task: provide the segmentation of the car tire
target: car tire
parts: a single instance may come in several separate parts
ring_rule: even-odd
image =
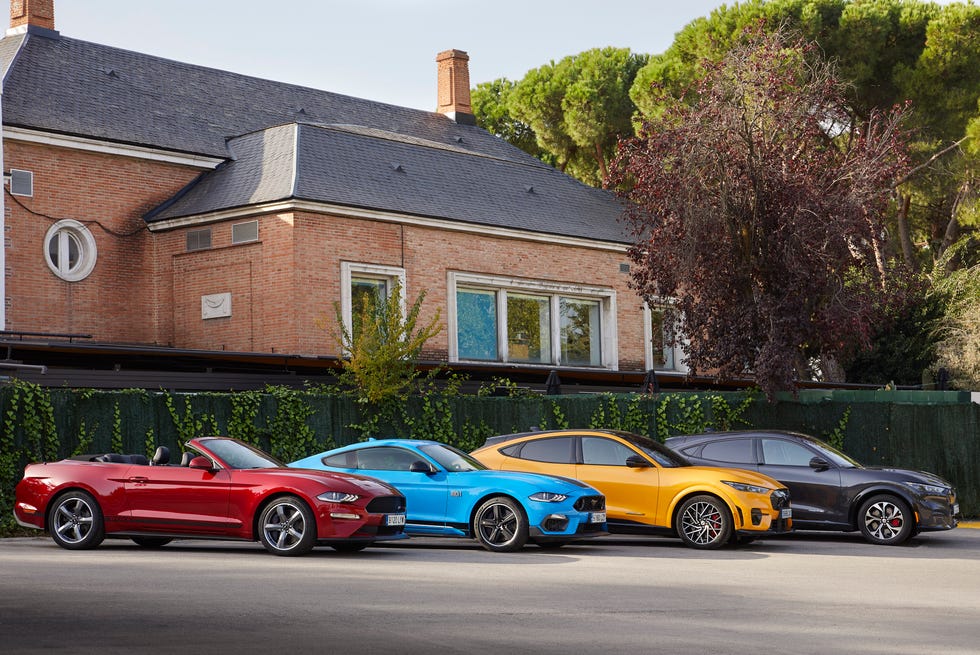
[[[527,543],[529,531],[527,518],[522,507],[511,498],[499,496],[486,501],[475,511],[472,526],[473,535],[484,549],[494,552],[511,552],[519,550]]]
[[[730,542],[733,532],[733,522],[727,506],[717,497],[709,495],[696,495],[683,502],[677,513],[676,532],[685,544],[696,549],[717,549]]]
[[[331,544],[331,548],[338,552],[347,553],[359,552],[365,549],[369,545],[365,543],[350,542],[352,543],[347,543]]]
[[[880,494],[871,497],[862,504],[858,514],[858,526],[865,539],[871,543],[881,545],[898,545],[908,540],[915,532],[915,527],[914,517],[907,503],[897,497],[886,494]]]
[[[273,500],[261,512],[258,524],[259,539],[268,552],[281,556],[295,556],[309,553],[314,547],[317,537],[317,527],[313,513],[302,499],[294,496],[283,496]]]
[[[82,491],[71,491],[57,498],[51,511],[49,522],[50,533],[55,543],[65,549],[76,550],[93,549],[103,542],[105,534],[103,514],[97,502],[89,493]]]
[[[152,549],[159,548],[171,542],[173,538],[165,537],[132,537],[133,542],[142,547]]]

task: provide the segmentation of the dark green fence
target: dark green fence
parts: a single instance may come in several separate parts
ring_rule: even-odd
[[[487,436],[539,427],[603,427],[629,430],[660,438],[686,432],[749,427],[790,429],[810,433],[841,445],[845,451],[866,464],[899,466],[929,470],[946,478],[958,487],[963,514],[980,516],[980,405],[964,392],[803,392],[796,398],[785,396],[772,403],[750,393],[694,393],[496,397],[426,395],[409,399],[406,405],[382,415],[348,397],[275,389],[264,392],[175,394],[138,391],[46,390],[19,384],[0,388],[0,512],[0,525],[9,520],[11,491],[27,461],[58,458],[74,454],[120,451],[151,454],[158,444],[179,452],[181,441],[204,434],[230,434],[260,445],[286,460],[374,435],[439,439],[468,450],[480,445]]]

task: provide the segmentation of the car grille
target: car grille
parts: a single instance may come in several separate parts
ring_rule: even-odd
[[[574,504],[574,508],[579,511],[600,511],[605,509],[605,497],[601,495],[596,496],[584,496],[578,499]]]
[[[381,496],[373,499],[367,504],[366,508],[368,512],[381,514],[394,513],[400,513],[405,511],[405,498],[402,496]]]
[[[770,494],[770,498],[773,509],[777,509],[778,510],[789,506],[790,502],[790,498],[788,490],[782,489],[777,489]]]

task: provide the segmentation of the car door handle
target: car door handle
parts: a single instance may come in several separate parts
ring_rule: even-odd
[[[135,476],[128,478],[128,482],[136,484],[142,484],[148,482],[148,478],[143,476]]]

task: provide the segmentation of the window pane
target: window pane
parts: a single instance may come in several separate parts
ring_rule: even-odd
[[[383,279],[371,278],[362,278],[352,277],[351,282],[351,318],[352,332],[355,340],[360,333],[362,322],[365,316],[372,318],[381,298],[388,297],[387,281]]]
[[[561,330],[561,356],[563,365],[594,366],[601,366],[601,343],[599,322],[600,308],[599,301],[560,298]]]
[[[736,439],[711,443],[707,444],[704,448],[701,455],[703,458],[725,463],[756,464],[756,458],[754,455],[753,440],[749,439]]]
[[[459,288],[457,292],[457,333],[458,355],[459,359],[480,360],[498,360],[497,329],[497,296],[495,291]]]
[[[608,439],[597,437],[582,437],[583,464],[590,465],[603,465],[626,466],[627,458],[637,454],[621,443]]]
[[[59,269],[61,268],[59,253],[60,247],[60,233],[58,233],[48,241],[48,252],[50,260],[55,267]]]
[[[507,293],[507,326],[509,361],[536,363],[551,363],[550,320],[550,299],[546,296],[537,296]]]
[[[77,266],[80,257],[81,249],[78,238],[73,234],[67,230],[63,232],[66,238],[68,261],[68,271],[72,270]]]
[[[401,448],[391,447],[378,447],[376,448],[367,448],[357,451],[358,463],[357,468],[361,470],[381,470],[408,471],[412,463],[421,459],[417,454]]]
[[[782,465],[808,467],[810,460],[815,454],[804,447],[795,443],[776,439],[762,439],[763,457],[767,465]]]
[[[571,437],[558,437],[541,439],[525,442],[520,451],[519,457],[526,460],[557,463],[573,463],[573,448],[574,442]]]
[[[651,338],[652,348],[653,368],[662,369],[674,369],[673,350],[668,343],[664,311],[660,309],[650,309],[651,323]]]

